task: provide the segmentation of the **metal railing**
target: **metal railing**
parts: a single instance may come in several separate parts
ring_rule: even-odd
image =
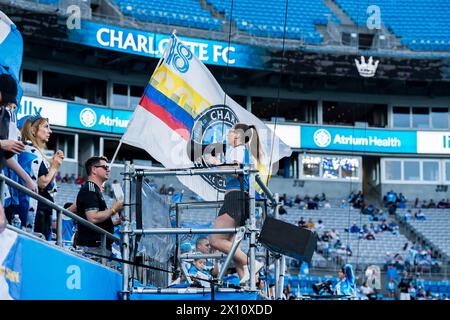
[[[61,247],[63,246],[62,235],[62,214],[72,219],[78,223],[100,234],[101,236],[101,246],[103,255],[106,255],[106,240],[108,239],[114,241],[121,241],[121,239],[108,232],[94,224],[82,218],[68,210],[37,194],[11,179],[7,177],[0,173],[0,181],[2,186],[0,189],[3,190],[4,183],[33,198],[57,211],[57,234],[56,245]],[[106,263],[106,259],[102,257],[102,263],[105,264]],[[28,235],[31,234],[21,231],[20,233]],[[15,228],[14,230],[20,230]]]
[[[130,245],[130,235],[161,234],[174,234],[199,233],[203,234],[218,233],[232,233],[236,234],[233,244],[220,271],[218,276],[219,282],[223,279],[225,272],[246,232],[250,234],[249,273],[253,275],[255,270],[256,248],[256,234],[258,230],[256,226],[255,209],[255,197],[251,196],[249,202],[250,212],[250,216],[246,227],[215,229],[170,228],[140,229],[133,230],[130,225],[131,216],[129,210],[126,210],[124,215],[123,246],[122,255],[125,260],[129,260],[130,253],[128,249]],[[201,168],[150,170],[136,170],[128,161],[125,166],[124,178],[125,182],[125,192],[124,207],[128,209],[131,202],[131,196],[129,191],[131,190],[131,180],[139,177],[152,176],[190,176],[208,174],[234,175],[249,175],[249,195],[255,194],[255,183],[262,184],[261,180],[255,177],[258,171],[249,166],[234,169],[222,168],[218,167],[205,169]],[[127,300],[130,293],[137,293],[144,292],[140,288],[133,288],[130,282],[130,273],[129,266],[124,265],[123,270],[123,299]],[[256,285],[255,276],[250,276],[250,291],[256,292]],[[265,190],[270,197],[273,203],[276,201],[267,187]],[[209,202],[206,206],[215,205]],[[186,206],[196,206],[191,203]]]

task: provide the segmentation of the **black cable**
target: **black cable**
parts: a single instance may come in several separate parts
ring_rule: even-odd
[[[271,147],[269,165],[269,174],[267,178],[267,185],[271,175],[273,157],[274,145],[276,134],[275,134],[277,126],[278,120],[278,110],[280,102],[280,94],[281,90],[282,80],[284,73],[285,50],[286,34],[287,25],[288,11],[289,0],[286,0],[285,10],[284,25],[283,33],[282,48],[282,53],[281,66],[280,77],[278,86],[277,91],[277,101],[275,105],[275,121],[273,130]]]

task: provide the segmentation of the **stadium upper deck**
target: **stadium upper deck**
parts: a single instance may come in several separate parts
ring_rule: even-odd
[[[69,1],[49,0],[15,0],[8,2],[26,7],[26,3],[35,2],[59,8],[62,15],[68,4],[83,5],[82,14],[84,18],[100,19],[124,26],[131,26],[146,30],[162,30],[170,25],[168,33],[175,27],[182,34],[200,34],[203,38],[227,40],[230,32],[234,41],[263,46],[280,46],[282,38],[287,46],[299,47],[298,44],[320,48],[333,46],[333,50],[350,50],[355,48],[361,50],[384,50],[394,54],[412,52],[450,52],[450,21],[447,16],[450,4],[446,1],[432,0],[378,0],[370,2],[366,0],[292,0],[287,2],[282,0],[271,1],[255,0],[250,1],[238,0],[179,0],[167,2],[148,0],[114,0],[99,2],[95,0],[84,1],[78,0]],[[27,6],[36,11],[40,6]]]

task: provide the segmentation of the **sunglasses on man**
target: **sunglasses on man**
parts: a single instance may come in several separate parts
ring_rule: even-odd
[[[108,171],[110,167],[107,165],[97,165],[94,167],[99,168],[100,168],[100,167],[107,171]]]

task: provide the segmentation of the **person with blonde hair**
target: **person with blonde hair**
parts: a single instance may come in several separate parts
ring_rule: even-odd
[[[213,228],[228,228],[244,226],[246,221],[249,217],[249,181],[248,176],[240,177],[237,175],[226,176],[226,190],[223,204],[215,221]],[[251,157],[257,162],[261,161],[262,154],[262,150],[258,134],[255,126],[237,123],[228,131],[227,142],[226,163],[234,167],[241,164],[246,165],[250,164]],[[250,277],[248,266],[248,256],[239,248],[235,251],[234,260],[241,284],[246,283]],[[226,234],[211,234],[210,239],[211,247],[224,253],[229,253],[234,239],[234,235]],[[210,158],[209,162],[216,165],[221,163],[215,158]],[[262,263],[256,261],[256,274],[262,266]]]
[[[59,169],[64,159],[64,154],[61,150],[57,150],[51,158],[48,158],[44,152],[46,148],[46,144],[49,140],[52,130],[50,129],[49,120],[39,115],[29,116],[20,122],[24,123],[21,129],[21,135],[22,141],[25,145],[25,150],[19,154],[19,163],[22,167],[38,185],[38,194],[54,203],[53,195],[57,190],[55,180],[55,176]],[[20,199],[19,209],[22,215],[27,216],[27,226],[31,225],[34,231],[43,234],[46,239],[51,239],[52,208],[47,205],[21,193],[19,197]]]

